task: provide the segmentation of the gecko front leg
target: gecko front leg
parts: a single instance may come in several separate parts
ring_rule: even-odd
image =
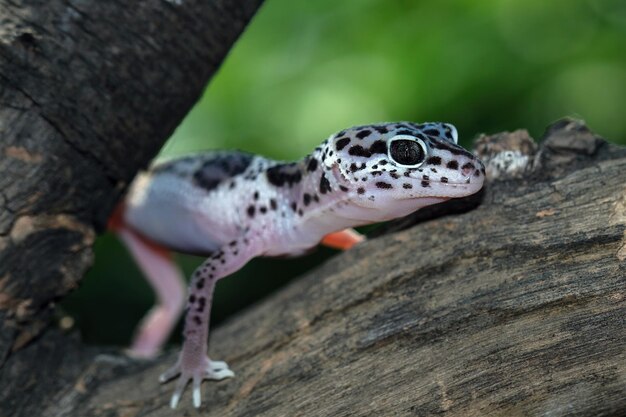
[[[176,364],[165,372],[159,378],[160,382],[165,382],[179,375],[175,390],[170,402],[171,408],[176,408],[186,386],[190,381],[193,385],[193,404],[197,409],[201,404],[201,384],[204,379],[219,380],[235,376],[226,363],[221,361],[212,361],[207,354],[207,346],[210,311],[215,284],[220,279],[236,271],[246,264],[251,258],[259,254],[258,246],[245,237],[230,242],[205,261],[195,270],[189,289],[189,295],[183,335],[185,339],[180,355]]]

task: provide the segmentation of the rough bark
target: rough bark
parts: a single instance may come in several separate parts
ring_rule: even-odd
[[[387,226],[382,235],[338,256],[268,299],[236,317],[211,333],[210,356],[228,361],[237,374],[236,379],[204,383],[202,415],[275,416],[412,415],[483,416],[487,415],[614,416],[626,414],[626,149],[606,143],[577,121],[563,121],[550,128],[537,153],[528,151],[529,162],[515,172],[494,171],[483,193],[476,198],[439,205]],[[174,384],[158,385],[157,376],[177,358],[174,350],[153,362],[135,362],[115,352],[81,346],[75,339],[52,330],[23,350],[24,357],[38,361],[36,366],[10,358],[6,366],[15,383],[0,387],[0,415],[93,416],[151,416],[188,415],[192,405],[189,390],[183,397],[180,410],[173,412],[167,406]],[[501,144],[516,146],[528,139],[524,131],[481,138],[485,159],[499,153]]]
[[[92,260],[92,244],[96,231],[101,230],[113,206],[138,169],[147,164],[193,104],[262,0],[152,0],[128,2],[88,0],[0,0],[0,191],[0,367],[12,350],[17,350],[35,336],[49,320],[52,303],[75,287]]]

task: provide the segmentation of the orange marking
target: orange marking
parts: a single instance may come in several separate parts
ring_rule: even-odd
[[[327,235],[322,239],[321,244],[333,248],[343,250],[347,250],[351,248],[357,244],[365,240],[365,237],[361,234],[352,229],[346,229],[339,232],[332,233]]]
[[[114,232],[124,227],[123,217],[124,207],[123,203],[119,203],[114,209],[111,215],[108,220],[107,225],[107,229]]]

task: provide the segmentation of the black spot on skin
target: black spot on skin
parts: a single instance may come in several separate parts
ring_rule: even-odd
[[[399,130],[394,133],[397,135],[404,135],[415,136],[415,132],[411,130],[403,129],[404,130]]]
[[[343,130],[339,132],[334,136],[336,137],[340,137],[344,135],[345,134],[345,130]]]
[[[375,176],[382,175],[382,171],[372,171],[369,173],[373,176]]]
[[[385,134],[388,133],[388,129],[384,126],[373,126],[373,127],[377,132],[381,134]]]
[[[317,194],[316,194],[312,196],[314,197],[313,198],[315,202],[319,202],[319,198]]]
[[[376,164],[375,164],[370,168],[374,169],[378,169],[378,165]]]
[[[255,214],[255,207],[253,205],[249,205],[247,209],[247,213],[250,218],[253,218]]]
[[[470,162],[469,162],[465,164],[461,167],[464,170],[475,169],[475,165]]]
[[[452,160],[448,162],[446,166],[450,169],[458,169],[459,166],[457,161],[456,160]]]
[[[277,210],[277,203],[275,199],[270,199],[270,206],[272,210]]]
[[[303,216],[303,211],[304,210],[300,209],[299,208],[298,213],[299,216]]]
[[[204,189],[207,191],[211,191],[224,181],[244,172],[248,168],[254,157],[253,155],[241,152],[215,152],[202,155],[197,155],[175,159],[164,163],[159,164],[152,169],[153,173],[166,172],[186,178],[191,176],[195,185]],[[199,168],[194,171],[190,171],[189,166],[194,165],[198,159],[202,160]]]
[[[307,193],[304,193],[303,198],[304,205],[307,206],[310,204],[311,200],[311,195]]]
[[[297,210],[297,204],[294,202],[292,202],[291,207],[294,212],[298,211]]]
[[[259,192],[257,191],[255,191],[253,196],[254,200],[258,200],[259,196]]]
[[[200,324],[201,326],[202,321],[200,317],[200,316],[195,315],[197,316],[192,317],[195,324],[199,326]]]
[[[446,177],[441,177],[440,181],[443,183],[448,183],[448,178]]]
[[[237,242],[238,241],[234,240],[230,242],[229,241],[229,246],[234,247],[232,246],[236,246]]]
[[[431,186],[430,185],[429,181],[423,180],[421,182],[421,186],[426,188],[427,187]]]
[[[385,165],[389,162],[386,160],[382,160],[378,162],[380,163],[379,164],[384,166]]]
[[[458,146],[452,143],[436,141],[432,141],[431,146],[436,149],[441,149],[449,151],[452,155],[462,155],[466,157],[472,159],[476,157],[473,154]]]
[[[408,183],[404,183],[403,186],[404,189],[410,189],[414,188],[412,186],[412,184]]]
[[[362,187],[360,187],[357,189],[357,193],[362,195],[363,194],[365,193],[365,189]]]
[[[350,189],[342,185],[339,185],[340,190],[344,192],[350,191],[348,190]]]
[[[350,148],[348,153],[351,155],[356,156],[367,157],[367,158],[371,157],[371,152],[367,150],[360,145],[355,145]]]
[[[382,189],[391,189],[394,187],[390,184],[385,182],[380,181],[382,182],[376,182],[376,187]]]
[[[266,170],[266,175],[269,182],[273,185],[280,187],[286,185],[290,187],[300,182],[302,178],[302,173],[298,167],[296,163],[285,164],[277,165]]]
[[[400,174],[399,176],[398,174],[394,172],[390,172],[389,176],[390,175],[393,179],[397,179],[400,178]]]
[[[267,208],[265,206],[261,206],[259,209],[259,211],[263,214],[265,214],[267,212]]]
[[[429,180],[429,176],[427,175],[423,175],[423,180]]]
[[[436,173],[437,173],[437,170],[434,168],[430,168],[431,172]]]
[[[364,139],[365,138],[371,134],[371,131],[369,130],[365,130],[358,132],[356,135],[356,137],[360,139]]]
[[[337,150],[340,151],[351,142],[349,138],[343,138],[338,140],[337,140],[335,144]]]
[[[478,170],[476,170],[474,174],[475,177],[479,177],[480,175],[480,171]]]
[[[382,154],[387,154],[387,144],[385,141],[381,140],[376,140],[371,146],[369,150],[371,154],[381,153]]]
[[[331,191],[332,191],[328,180],[325,175],[323,173],[320,179],[320,185],[319,187],[321,195]]]
[[[205,281],[204,278],[202,278],[198,280],[196,284],[196,288],[199,290],[201,290],[204,286]]]
[[[193,294],[189,296],[189,302],[191,303],[195,303],[196,298]]]
[[[429,158],[428,158],[426,162],[431,165],[440,165],[441,163],[441,158],[437,156],[433,156]]]
[[[351,172],[355,172],[364,168],[364,165],[363,165],[360,167],[358,166],[354,163],[353,162],[350,166],[350,170]]]
[[[231,190],[235,188],[236,184],[236,182],[234,181],[232,181],[229,186],[229,187]]]
[[[436,129],[426,129],[422,132],[426,134],[426,135],[438,137],[440,132]]]

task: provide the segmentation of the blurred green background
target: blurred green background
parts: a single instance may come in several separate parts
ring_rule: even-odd
[[[164,157],[202,149],[237,148],[279,159],[295,159],[303,156],[333,132],[352,125],[395,120],[454,122],[465,146],[479,133],[526,128],[538,139],[548,124],[566,115],[582,118],[597,132],[612,142],[626,143],[626,0],[448,0],[434,1],[384,0],[339,1],[267,0],[208,87],[200,102],[196,105],[161,152]],[[63,302],[64,311],[74,317],[87,343],[126,345],[137,322],[152,305],[153,296],[123,247],[108,233],[96,242],[96,262],[78,290]],[[334,253],[322,248],[316,254],[296,259],[254,260],[241,271],[219,283],[212,312],[212,323],[216,324],[310,268]],[[179,255],[179,261],[188,277],[202,259]],[[176,341],[180,333],[176,331],[172,341]]]

